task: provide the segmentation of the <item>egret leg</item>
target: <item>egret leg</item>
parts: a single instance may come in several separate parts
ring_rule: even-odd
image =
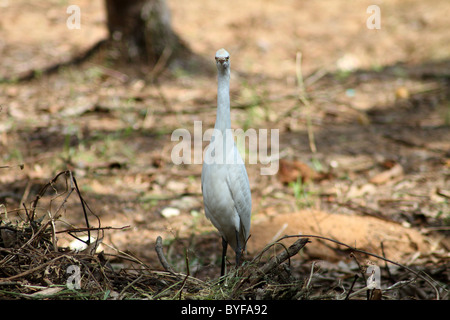
[[[221,277],[224,276],[225,272],[226,255],[227,251],[228,244],[226,240],[222,237],[222,256],[221,273]]]

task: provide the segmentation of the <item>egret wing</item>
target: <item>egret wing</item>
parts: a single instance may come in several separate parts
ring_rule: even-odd
[[[233,198],[236,212],[238,213],[241,224],[241,228],[240,232],[245,244],[245,242],[249,235],[250,228],[251,212],[252,203],[251,198],[251,194],[248,176],[246,170],[245,165],[239,155],[240,161],[235,164],[230,164],[229,167],[227,179],[227,183]],[[238,152],[236,147],[234,152]]]

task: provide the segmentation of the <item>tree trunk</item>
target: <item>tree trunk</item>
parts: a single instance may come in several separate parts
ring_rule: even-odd
[[[106,0],[107,24],[110,40],[116,50],[116,58],[122,61],[136,63],[144,63],[153,66],[161,59],[166,63],[174,57],[179,56],[181,52],[185,52],[189,51],[187,47],[176,34],[171,27],[171,23],[170,12],[164,0]]]

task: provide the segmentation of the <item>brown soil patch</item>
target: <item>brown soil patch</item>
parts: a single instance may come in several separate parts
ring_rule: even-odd
[[[429,239],[423,235],[417,230],[405,227],[397,223],[381,220],[377,218],[326,212],[314,210],[306,210],[298,212],[278,215],[263,218],[255,222],[252,227],[251,237],[249,241],[249,252],[257,252],[261,250],[268,244],[285,235],[301,234],[306,235],[317,235],[327,237],[368,252],[376,254],[401,263],[406,263],[417,254],[427,254],[430,249]],[[310,242],[306,247],[305,252],[306,256],[331,261],[337,261],[345,258],[342,252],[345,248],[333,243],[312,238]],[[383,242],[384,254],[380,247]],[[288,244],[296,239],[289,241],[285,240]]]

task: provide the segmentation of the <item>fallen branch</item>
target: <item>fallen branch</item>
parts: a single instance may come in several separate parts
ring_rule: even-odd
[[[108,230],[123,230],[131,227],[129,226],[131,225],[125,225],[127,226],[117,227],[108,226],[104,227],[89,227],[77,228],[73,228],[69,229],[61,230],[55,232],[56,234],[61,233],[66,233],[85,232],[89,230],[89,231]]]
[[[29,274],[31,274],[53,263],[62,258],[65,258],[66,256],[67,255],[62,255],[39,265],[33,268],[27,270],[19,274],[14,275],[6,278],[0,279],[0,282],[8,282],[15,279],[21,278]]]
[[[272,271],[276,267],[285,261],[298,253],[309,241],[307,238],[300,238],[286,250],[283,251],[273,258],[262,267],[259,270],[260,276],[252,280],[252,285],[258,281],[266,274]]]
[[[307,238],[315,238],[333,242],[337,244],[348,248],[355,252],[357,252],[368,255],[387,262],[393,264],[402,268],[412,273],[426,282],[433,288],[436,293],[436,300],[439,300],[440,298],[439,292],[435,285],[428,279],[424,276],[412,269],[406,266],[399,263],[373,253],[368,252],[360,249],[355,248],[351,246],[336,240],[322,236],[314,235],[287,235],[277,240],[280,241],[284,239],[297,237],[309,239]]]
[[[32,202],[30,208],[30,212],[25,208],[29,222],[32,224],[36,217],[36,210],[38,207],[38,203],[46,194],[48,189],[52,188],[57,194],[51,199],[50,206],[53,201],[60,197],[64,197],[54,213],[50,214],[50,220],[46,223],[52,225],[61,215],[61,211],[65,206],[73,192],[75,191],[79,199],[83,213],[86,226],[83,230],[88,233],[88,240],[85,241],[76,236],[75,233],[80,231],[68,231],[68,234],[76,239],[89,245],[91,242],[91,230],[96,230],[103,233],[103,228],[100,227],[100,218],[89,208],[80,191],[75,177],[69,169],[58,173],[54,178],[41,187],[40,191]],[[61,193],[57,191],[55,185],[61,176],[65,177],[65,190]],[[91,228],[88,215],[88,211],[97,219],[99,228]],[[56,239],[52,239],[55,246],[54,250],[57,250]],[[96,240],[103,238],[102,236],[97,236]],[[54,235],[59,232],[53,231]],[[46,225],[42,228],[46,229]]]
[[[169,272],[173,274],[175,274],[174,270],[173,269],[167,261],[164,255],[163,250],[162,239],[159,235],[156,240],[155,249],[159,260],[164,269]]]
[[[234,288],[234,293],[239,292],[239,290],[245,283],[249,282],[248,287],[252,287],[256,285],[261,282],[265,275],[269,273],[282,263],[298,253],[309,241],[307,238],[300,238],[293,244],[288,248],[287,248],[282,244],[278,241],[273,243],[269,245],[259,254],[251,261],[253,262],[257,261],[262,255],[265,252],[271,247],[276,244],[282,245],[285,249],[280,253],[276,256],[271,259],[265,264],[260,268],[255,271],[252,267],[253,263],[250,263],[248,268],[244,271],[251,274],[247,276],[244,276],[242,281]]]

